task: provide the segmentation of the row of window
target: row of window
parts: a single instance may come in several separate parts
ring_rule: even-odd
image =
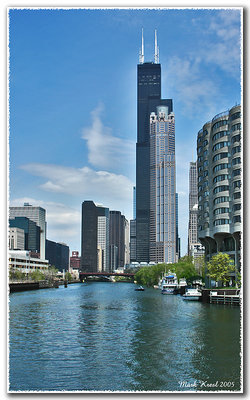
[[[228,163],[221,163],[223,164],[219,164],[214,167],[213,170],[214,173],[220,170],[230,168],[230,164]]]
[[[228,225],[230,224],[230,220],[228,219],[217,219],[219,220],[215,220],[213,223],[214,226],[224,225]],[[241,216],[239,215],[233,217],[233,223],[241,222]],[[209,227],[209,223],[207,221],[204,225],[204,229],[208,228]],[[203,228],[202,225],[199,225],[198,229],[200,232]]]
[[[222,196],[215,198],[213,202],[214,204],[215,205],[224,202],[228,202],[230,201],[230,197],[228,196]],[[227,191],[229,190],[229,186],[225,185],[217,187],[213,190],[214,195],[215,194],[216,194],[223,191]],[[239,191],[240,192],[235,192],[233,195],[233,199],[237,199],[241,198],[241,192]],[[199,195],[198,200],[200,202],[202,201],[204,196]],[[203,208],[202,204],[198,206],[199,210],[202,210]],[[207,203],[206,201],[204,204],[205,207],[205,203]],[[208,207],[208,204],[207,205]]]
[[[212,126],[212,132],[222,126],[224,126],[228,124],[228,120],[221,120],[217,122]]]
[[[241,130],[241,123],[238,123],[236,124],[231,127],[231,131],[233,132],[237,130]]]
[[[214,141],[222,137],[229,135],[229,131],[219,131],[221,132],[217,132],[214,136],[213,134],[212,141]]]
[[[230,118],[232,120],[233,120],[237,119],[241,117],[241,113],[239,112],[235,112],[237,113],[232,114]]]
[[[213,183],[215,183],[220,182],[224,180],[228,180],[229,179],[229,175],[227,174],[221,174],[223,175],[219,175],[213,178]]]
[[[214,145],[212,149],[213,152],[224,147],[228,147],[230,144],[230,142],[226,141],[224,142],[220,142]]]
[[[241,136],[242,135],[238,134],[232,137],[232,144],[236,142],[240,142]]]

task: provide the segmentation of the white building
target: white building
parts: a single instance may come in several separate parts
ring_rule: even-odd
[[[14,219],[16,217],[26,217],[35,222],[40,228],[40,255],[41,259],[45,259],[45,254],[46,232],[46,210],[41,207],[37,206],[33,206],[28,203],[24,203],[24,206],[16,207],[10,207],[9,210],[9,217],[10,219]]]
[[[15,227],[10,227],[9,230],[9,249],[12,250],[24,250],[25,246],[25,234],[23,229]]]
[[[25,250],[24,251],[16,250],[10,250],[9,253],[9,268],[14,270],[17,269],[26,274],[34,271],[39,270],[42,272],[44,272],[48,270],[49,264],[48,260],[30,257],[30,252]]]
[[[176,194],[175,171],[175,119],[173,113],[168,114],[168,107],[164,106],[157,106],[157,114],[151,112],[150,119],[150,262],[166,262],[174,263],[176,260]]]
[[[97,222],[97,249],[99,249],[102,251],[98,253],[98,271],[100,267],[100,262],[102,266],[102,271],[110,272],[109,271],[109,214],[108,209],[103,207],[103,214],[105,215],[98,215]],[[100,211],[101,207],[98,207],[98,211]]]

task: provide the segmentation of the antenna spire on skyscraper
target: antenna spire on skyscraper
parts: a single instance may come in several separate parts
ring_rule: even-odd
[[[142,29],[142,44],[140,52],[139,59],[140,64],[143,64],[144,62],[144,44],[143,31],[143,27]]]
[[[157,65],[159,62],[159,47],[157,45],[157,30],[155,30],[155,49],[154,60]]]

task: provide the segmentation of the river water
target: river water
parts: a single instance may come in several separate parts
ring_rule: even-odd
[[[114,391],[118,392],[139,391],[237,391],[241,390],[240,377],[240,307],[206,304],[198,302],[186,302],[178,295],[162,295],[159,290],[147,289],[143,292],[134,291],[135,285],[128,283],[113,283],[91,282],[93,283],[73,284],[57,289],[45,289],[11,294],[9,305],[9,391]]]

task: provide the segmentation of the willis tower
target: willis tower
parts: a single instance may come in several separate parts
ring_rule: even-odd
[[[150,246],[150,116],[151,112],[157,112],[157,106],[167,106],[170,114],[173,110],[172,99],[161,99],[161,66],[159,62],[159,49],[157,45],[157,34],[155,30],[155,47],[154,62],[144,62],[144,39],[142,30],[142,44],[139,62],[137,66],[137,132],[136,155],[136,260],[139,262],[150,262],[150,257],[149,252]]]

